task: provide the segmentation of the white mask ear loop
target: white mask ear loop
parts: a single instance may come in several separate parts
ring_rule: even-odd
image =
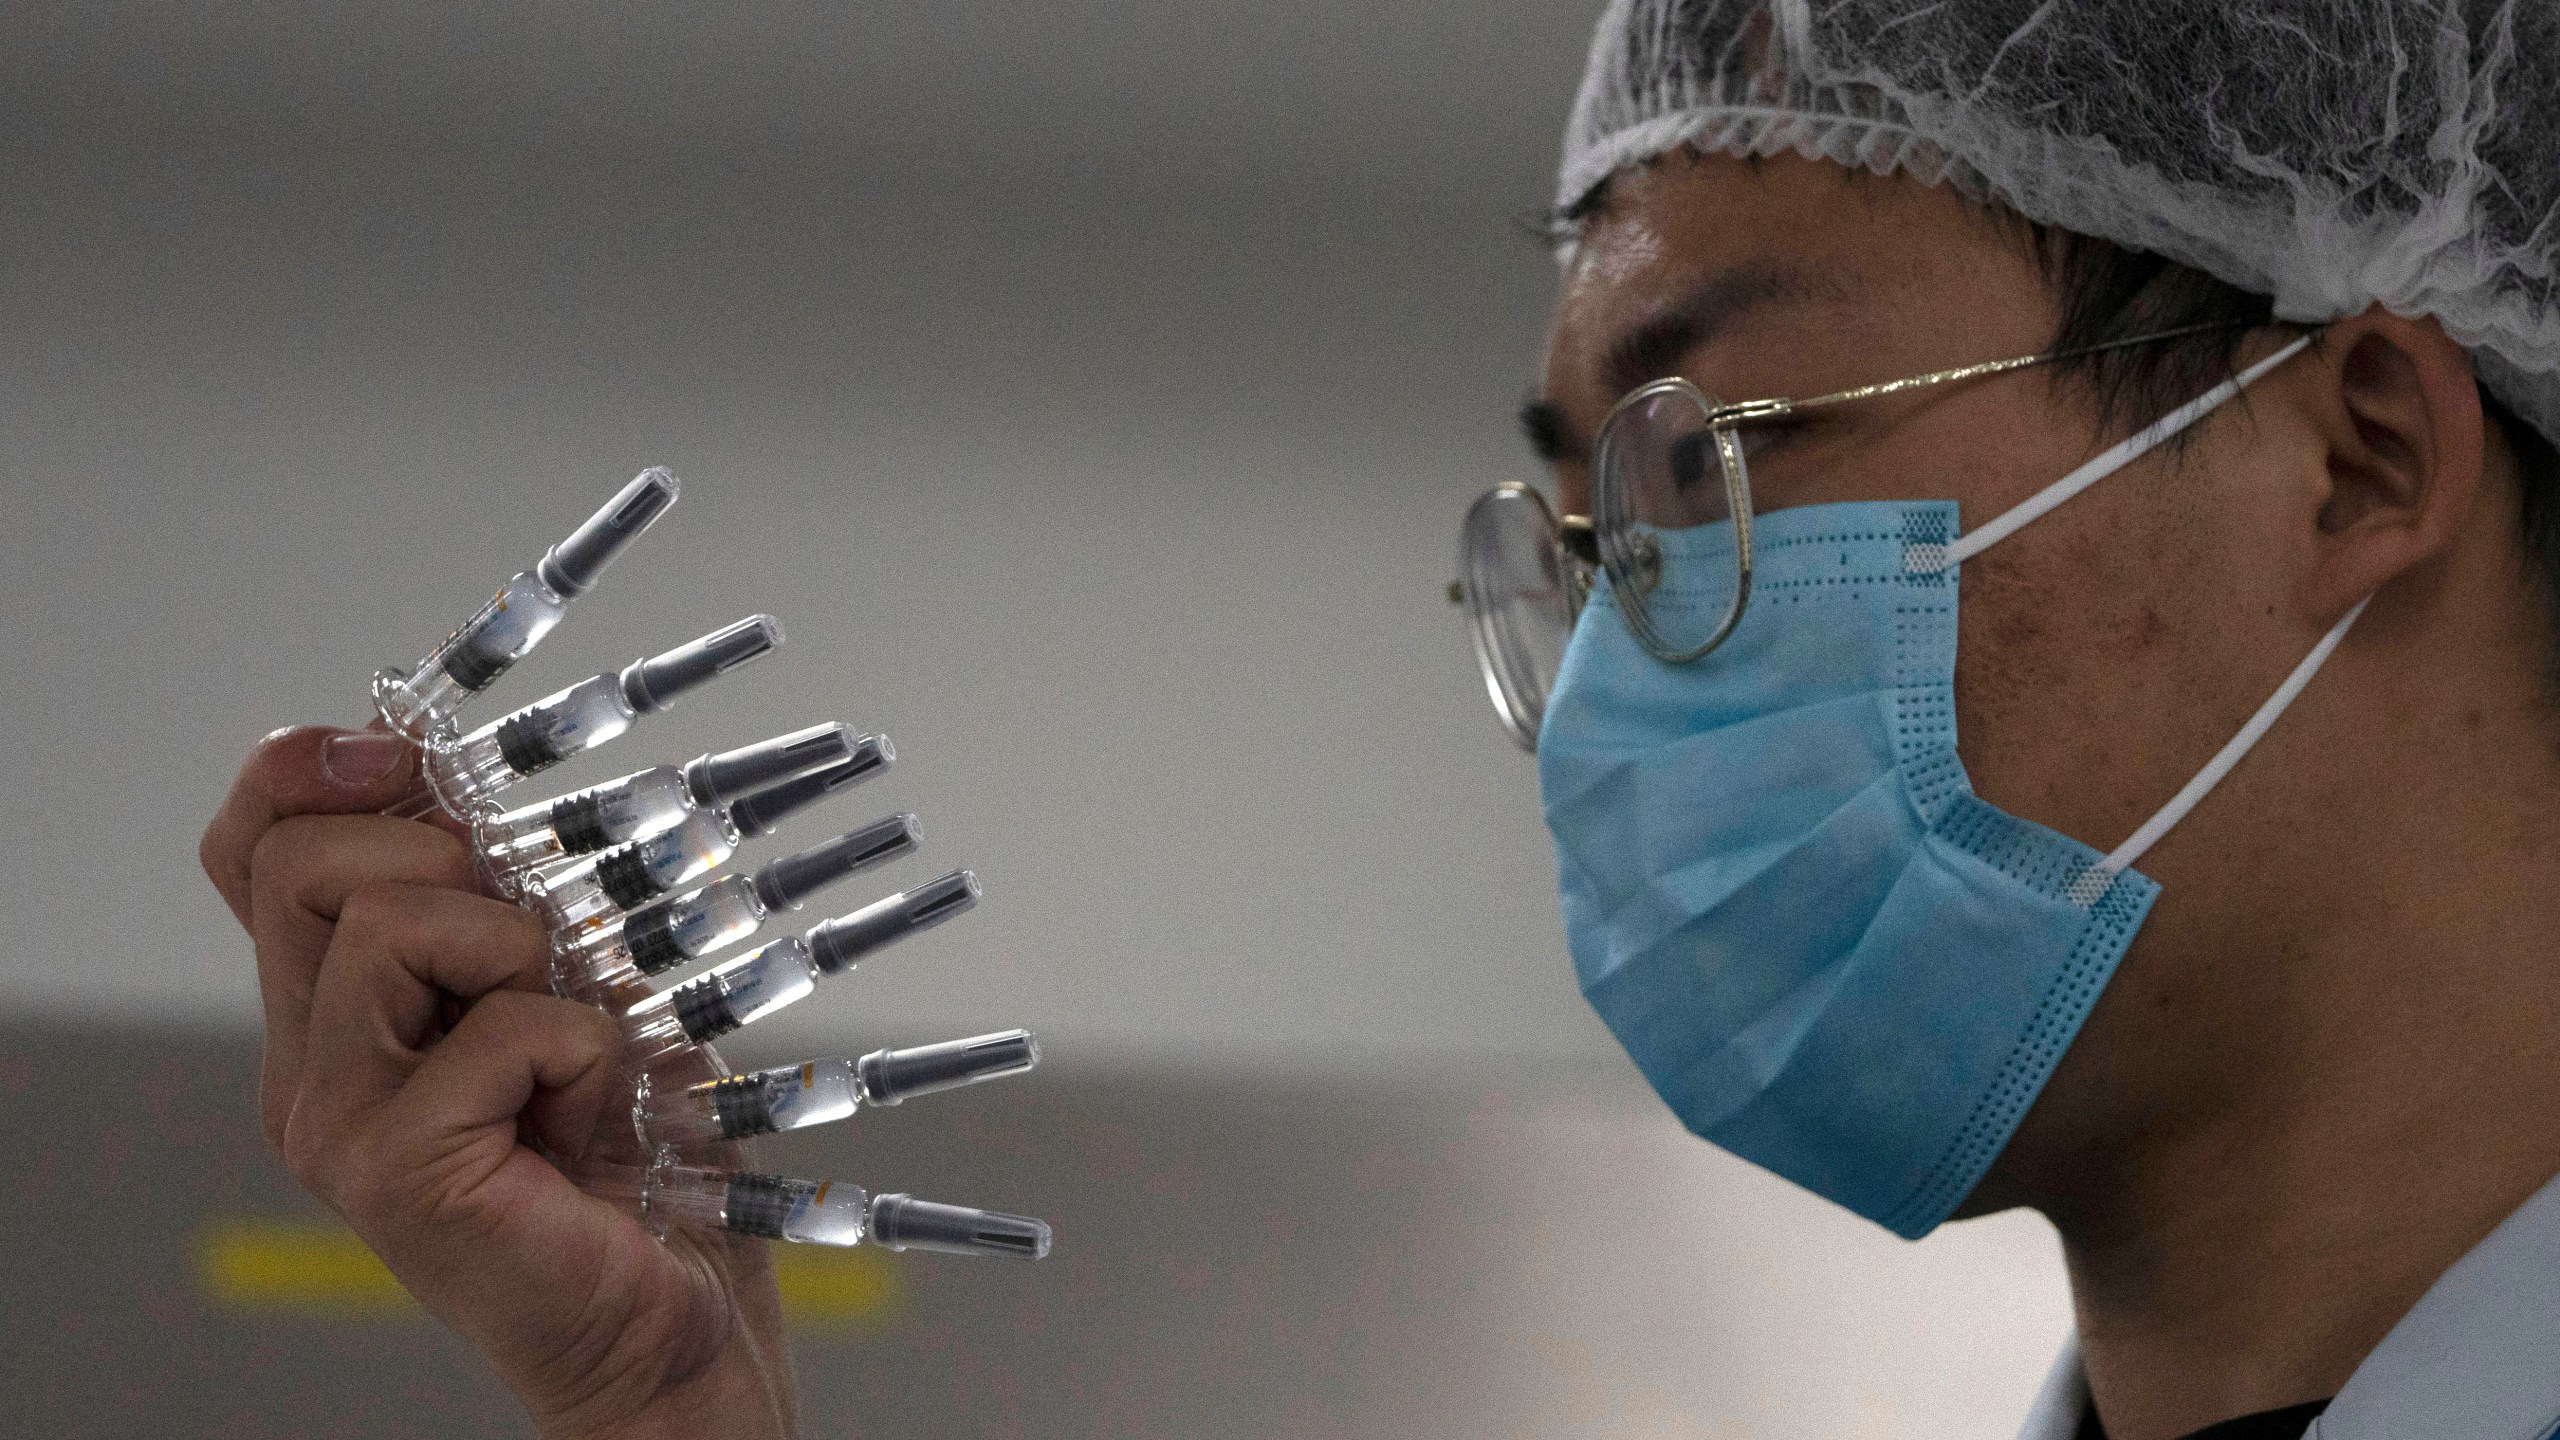
[[[2237,766],[2300,695],[2333,654],[2370,603],[2370,597],[2351,608],[2250,720],[2182,790],[2120,846],[2075,879],[2066,893],[2070,902],[2085,909],[2096,904],[2120,873],[2128,869],[2197,807]]]
[[[2200,422],[2264,376],[2309,348],[2317,336],[2306,334],[2275,353],[2162,417],[1990,522],[1948,545],[1914,544],[1905,553],[1905,571],[1916,574],[1937,573],[1984,552]]]

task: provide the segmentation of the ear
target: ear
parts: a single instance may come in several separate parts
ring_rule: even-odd
[[[2483,490],[2487,423],[2470,357],[2433,319],[2408,319],[2377,307],[2326,328],[2311,367],[2315,418],[2325,447],[2328,490],[2318,513],[2317,560],[2305,599],[2314,615],[2334,618],[2399,577],[2449,552]]]

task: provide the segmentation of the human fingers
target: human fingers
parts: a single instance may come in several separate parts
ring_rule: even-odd
[[[418,749],[411,741],[388,732],[307,726],[276,730],[262,739],[239,771],[226,798],[199,841],[199,862],[244,928],[252,925],[251,859],[260,838],[277,820],[292,814],[380,812],[414,791],[418,782]]]
[[[543,994],[547,989],[548,937],[539,920],[523,910],[477,895],[421,885],[375,882],[358,887],[344,902],[313,987],[298,1083],[287,1124],[288,1138],[309,1112],[325,1125],[384,1103],[416,1072],[437,1036],[448,998],[469,1002],[504,988]]]
[[[471,849],[456,837],[432,827],[376,815],[299,815],[278,819],[261,834],[251,855],[249,906],[266,1031],[261,1077],[262,1117],[269,1142],[280,1144],[301,1068],[313,993],[321,965],[350,897],[368,885],[392,884],[469,891],[478,883]]]
[[[768,1270],[738,1264],[727,1243],[663,1245],[621,1207],[582,1192],[526,1138],[568,1158],[628,1103],[616,1026],[590,1005],[503,989],[474,1001],[392,1097],[371,1109],[331,1117],[323,1106],[296,1172],[338,1210],[425,1306],[484,1352],[550,1435],[630,1437],[787,1434],[787,1381],[757,1363],[776,1332],[741,1328],[777,1314]],[[751,1312],[738,1308],[736,1285],[759,1287]]]

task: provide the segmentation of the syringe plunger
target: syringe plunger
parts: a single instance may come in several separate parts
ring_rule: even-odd
[[[895,749],[885,735],[867,735],[855,740],[845,761],[790,781],[749,795],[728,807],[728,816],[742,837],[750,838],[772,833],[787,817],[841,791],[868,780],[890,767],[895,762]]]
[[[874,1197],[869,1206],[869,1233],[872,1243],[895,1252],[914,1249],[953,1254],[984,1255],[1033,1260],[1045,1258],[1053,1245],[1050,1225],[1039,1219],[920,1200],[904,1193]]]
[[[821,973],[832,975],[847,970],[878,950],[972,909],[983,893],[974,873],[962,869],[813,928],[807,935],[809,954]]]
[[[770,615],[754,615],[661,655],[633,662],[618,675],[622,695],[637,714],[657,713],[676,699],[722,675],[779,647],[785,638],[779,621]]]
[[[882,1049],[864,1055],[854,1064],[864,1100],[872,1104],[893,1106],[915,1096],[937,1093],[1031,1070],[1040,1062],[1037,1040],[1029,1030],[1015,1029],[971,1038],[903,1049]]]
[[[537,569],[541,579],[566,600],[583,595],[613,560],[680,497],[680,480],[665,466],[645,469],[566,539],[549,549]]]

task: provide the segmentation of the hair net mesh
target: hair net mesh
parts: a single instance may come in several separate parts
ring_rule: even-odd
[[[2381,304],[2402,315],[2435,317],[2472,352],[2484,383],[2546,436],[2560,442],[2560,315],[2554,309],[2560,187],[2560,3],[2380,0],[1613,0],[1602,18],[1567,134],[1558,201],[1574,208],[1616,168],[1684,146],[1737,155],[1797,154],[1956,186],[2006,204],[2029,219],[2166,256],[2273,299],[2280,318],[2317,323]]]

